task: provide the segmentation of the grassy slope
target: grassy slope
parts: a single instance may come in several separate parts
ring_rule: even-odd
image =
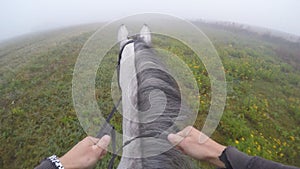
[[[258,155],[270,159],[299,166],[300,150],[299,134],[300,134],[299,122],[300,110],[299,104],[300,94],[300,75],[299,68],[300,66],[299,45],[274,38],[251,35],[246,32],[237,32],[237,30],[214,30],[214,28],[203,26],[203,29],[212,40],[215,45],[224,64],[228,83],[228,97],[227,104],[223,118],[218,130],[218,134],[223,138],[225,143],[237,146],[241,150],[251,155]]]
[[[30,39],[26,38],[17,42],[1,44],[0,49],[0,102],[1,106],[0,151],[0,168],[31,168],[43,158],[52,154],[61,155],[86,135],[78,122],[72,103],[71,84],[73,67],[79,52],[82,46],[95,29],[94,25],[63,30],[40,35]],[[226,108],[222,119],[217,131],[213,137],[225,144],[230,144],[236,146],[243,151],[252,155],[259,155],[269,159],[299,166],[300,138],[299,120],[300,116],[300,83],[299,60],[297,44],[291,44],[281,40],[255,36],[233,30],[225,30],[205,25],[199,25],[210,38],[214,44],[224,64],[228,85],[228,98]],[[202,97],[197,126],[200,127],[209,106],[210,91],[209,82],[205,70],[199,61],[189,59],[188,64],[196,77]],[[97,88],[96,95],[105,112],[110,111],[111,102],[108,95],[103,95],[110,90],[107,82],[102,88]],[[183,57],[190,52],[179,43],[168,41],[172,47],[167,49]],[[114,51],[107,58],[107,63],[114,63]],[[107,164],[108,155],[97,168],[104,168]],[[165,42],[156,38],[155,43],[160,43],[163,49]],[[116,117],[114,122],[120,124],[120,117]],[[99,68],[98,75],[107,68]],[[121,125],[116,125],[119,131]],[[100,78],[110,79],[109,76]]]

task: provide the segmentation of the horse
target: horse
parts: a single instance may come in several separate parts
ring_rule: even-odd
[[[147,25],[143,25],[140,34],[129,36],[129,33],[125,25],[121,25],[118,32],[118,42],[120,43],[118,76],[119,84],[122,94],[122,111],[123,119],[122,123],[123,137],[123,143],[124,145],[121,159],[117,169],[148,169],[152,168],[159,169],[186,169],[193,168],[191,159],[175,148],[167,141],[167,134],[171,132],[176,133],[180,129],[173,123],[179,118],[179,111],[189,111],[187,106],[182,106],[182,102],[180,92],[178,85],[172,76],[166,72],[168,72],[161,60],[157,56],[157,52],[152,48],[151,31]]]

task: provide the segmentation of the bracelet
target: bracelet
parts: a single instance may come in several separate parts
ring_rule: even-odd
[[[60,161],[56,155],[53,155],[47,158],[50,162],[51,160],[52,165],[53,163],[57,169],[64,169],[64,168]]]

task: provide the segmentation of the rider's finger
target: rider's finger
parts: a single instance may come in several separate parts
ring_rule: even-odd
[[[191,131],[193,127],[192,126],[188,126],[186,127],[182,130],[177,133],[177,135],[181,135],[179,136],[184,137],[188,136]]]

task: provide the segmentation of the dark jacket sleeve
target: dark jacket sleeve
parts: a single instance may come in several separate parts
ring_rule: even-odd
[[[237,150],[236,148],[230,146],[226,148],[224,152],[229,164],[231,165],[232,169],[299,169],[299,168],[291,166],[284,165],[279,163],[264,159],[260,157],[254,156],[248,156],[248,155]]]
[[[42,161],[41,162],[41,163],[37,166],[33,169],[57,169],[57,168],[50,160],[46,159]]]

